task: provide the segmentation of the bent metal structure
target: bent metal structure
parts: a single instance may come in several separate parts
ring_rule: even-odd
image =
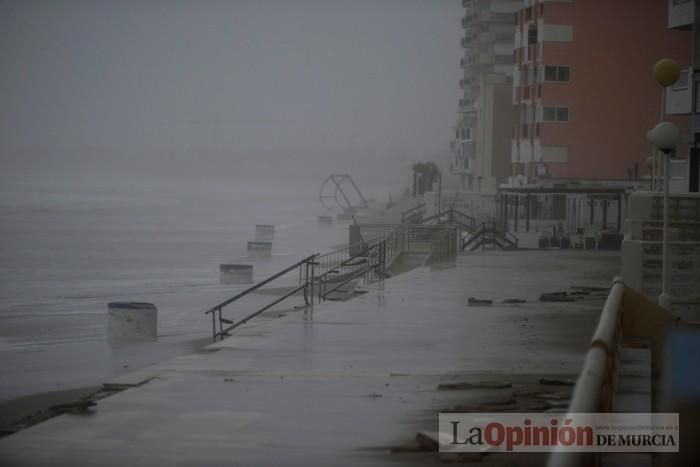
[[[368,202],[352,178],[349,174],[331,174],[323,183],[320,190],[319,198],[322,205],[330,210],[334,209],[351,210],[367,208]]]

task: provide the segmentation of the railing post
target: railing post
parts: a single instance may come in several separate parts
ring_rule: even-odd
[[[309,265],[306,261],[299,267],[303,266],[305,268],[304,271],[304,277],[303,292],[304,300],[306,305],[309,305],[308,291],[308,287],[309,281],[308,282],[309,272]]]
[[[216,321],[215,312],[212,311],[211,315],[212,317],[212,339],[215,344],[216,341],[216,334],[217,336],[216,327]]]
[[[219,334],[223,340],[223,330],[222,313],[222,309],[220,306],[217,310],[218,314],[219,328]]]
[[[314,302],[314,288],[315,268],[315,256],[312,260],[311,267],[311,273],[310,292],[310,296],[311,306],[313,306]]]

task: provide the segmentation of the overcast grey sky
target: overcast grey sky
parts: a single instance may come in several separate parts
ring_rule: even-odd
[[[460,18],[463,13],[460,0],[250,0],[246,1],[170,0],[115,1],[0,0],[0,156],[5,173],[28,166],[44,169],[95,166],[144,168],[167,160],[187,167],[190,162],[212,166],[232,160],[276,158],[287,155],[305,163],[322,158],[395,159],[416,160],[447,152],[459,98]]]

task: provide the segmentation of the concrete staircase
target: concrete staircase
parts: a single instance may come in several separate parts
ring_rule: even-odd
[[[402,252],[399,256],[388,269],[389,275],[394,276],[418,267],[424,266],[429,256],[428,252]]]

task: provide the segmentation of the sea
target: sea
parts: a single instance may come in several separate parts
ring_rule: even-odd
[[[320,204],[319,191],[322,179],[287,179],[283,177],[193,177],[185,175],[139,176],[104,174],[98,177],[59,177],[34,181],[29,177],[2,186],[0,202],[0,402],[31,394],[98,385],[123,373],[179,355],[195,352],[211,340],[211,322],[202,312],[246,287],[219,284],[219,263],[253,264],[255,281],[261,280],[306,256],[331,250],[348,243],[348,222],[320,226],[316,216],[333,214]],[[158,339],[154,343],[112,344],[107,337],[107,303],[114,301],[141,301],[154,303],[158,309]],[[255,239],[255,224],[275,224],[272,255],[262,256],[247,252],[247,241]],[[386,184],[376,183],[362,188],[380,197],[390,192]],[[252,303],[232,312],[244,314],[255,310]]]

